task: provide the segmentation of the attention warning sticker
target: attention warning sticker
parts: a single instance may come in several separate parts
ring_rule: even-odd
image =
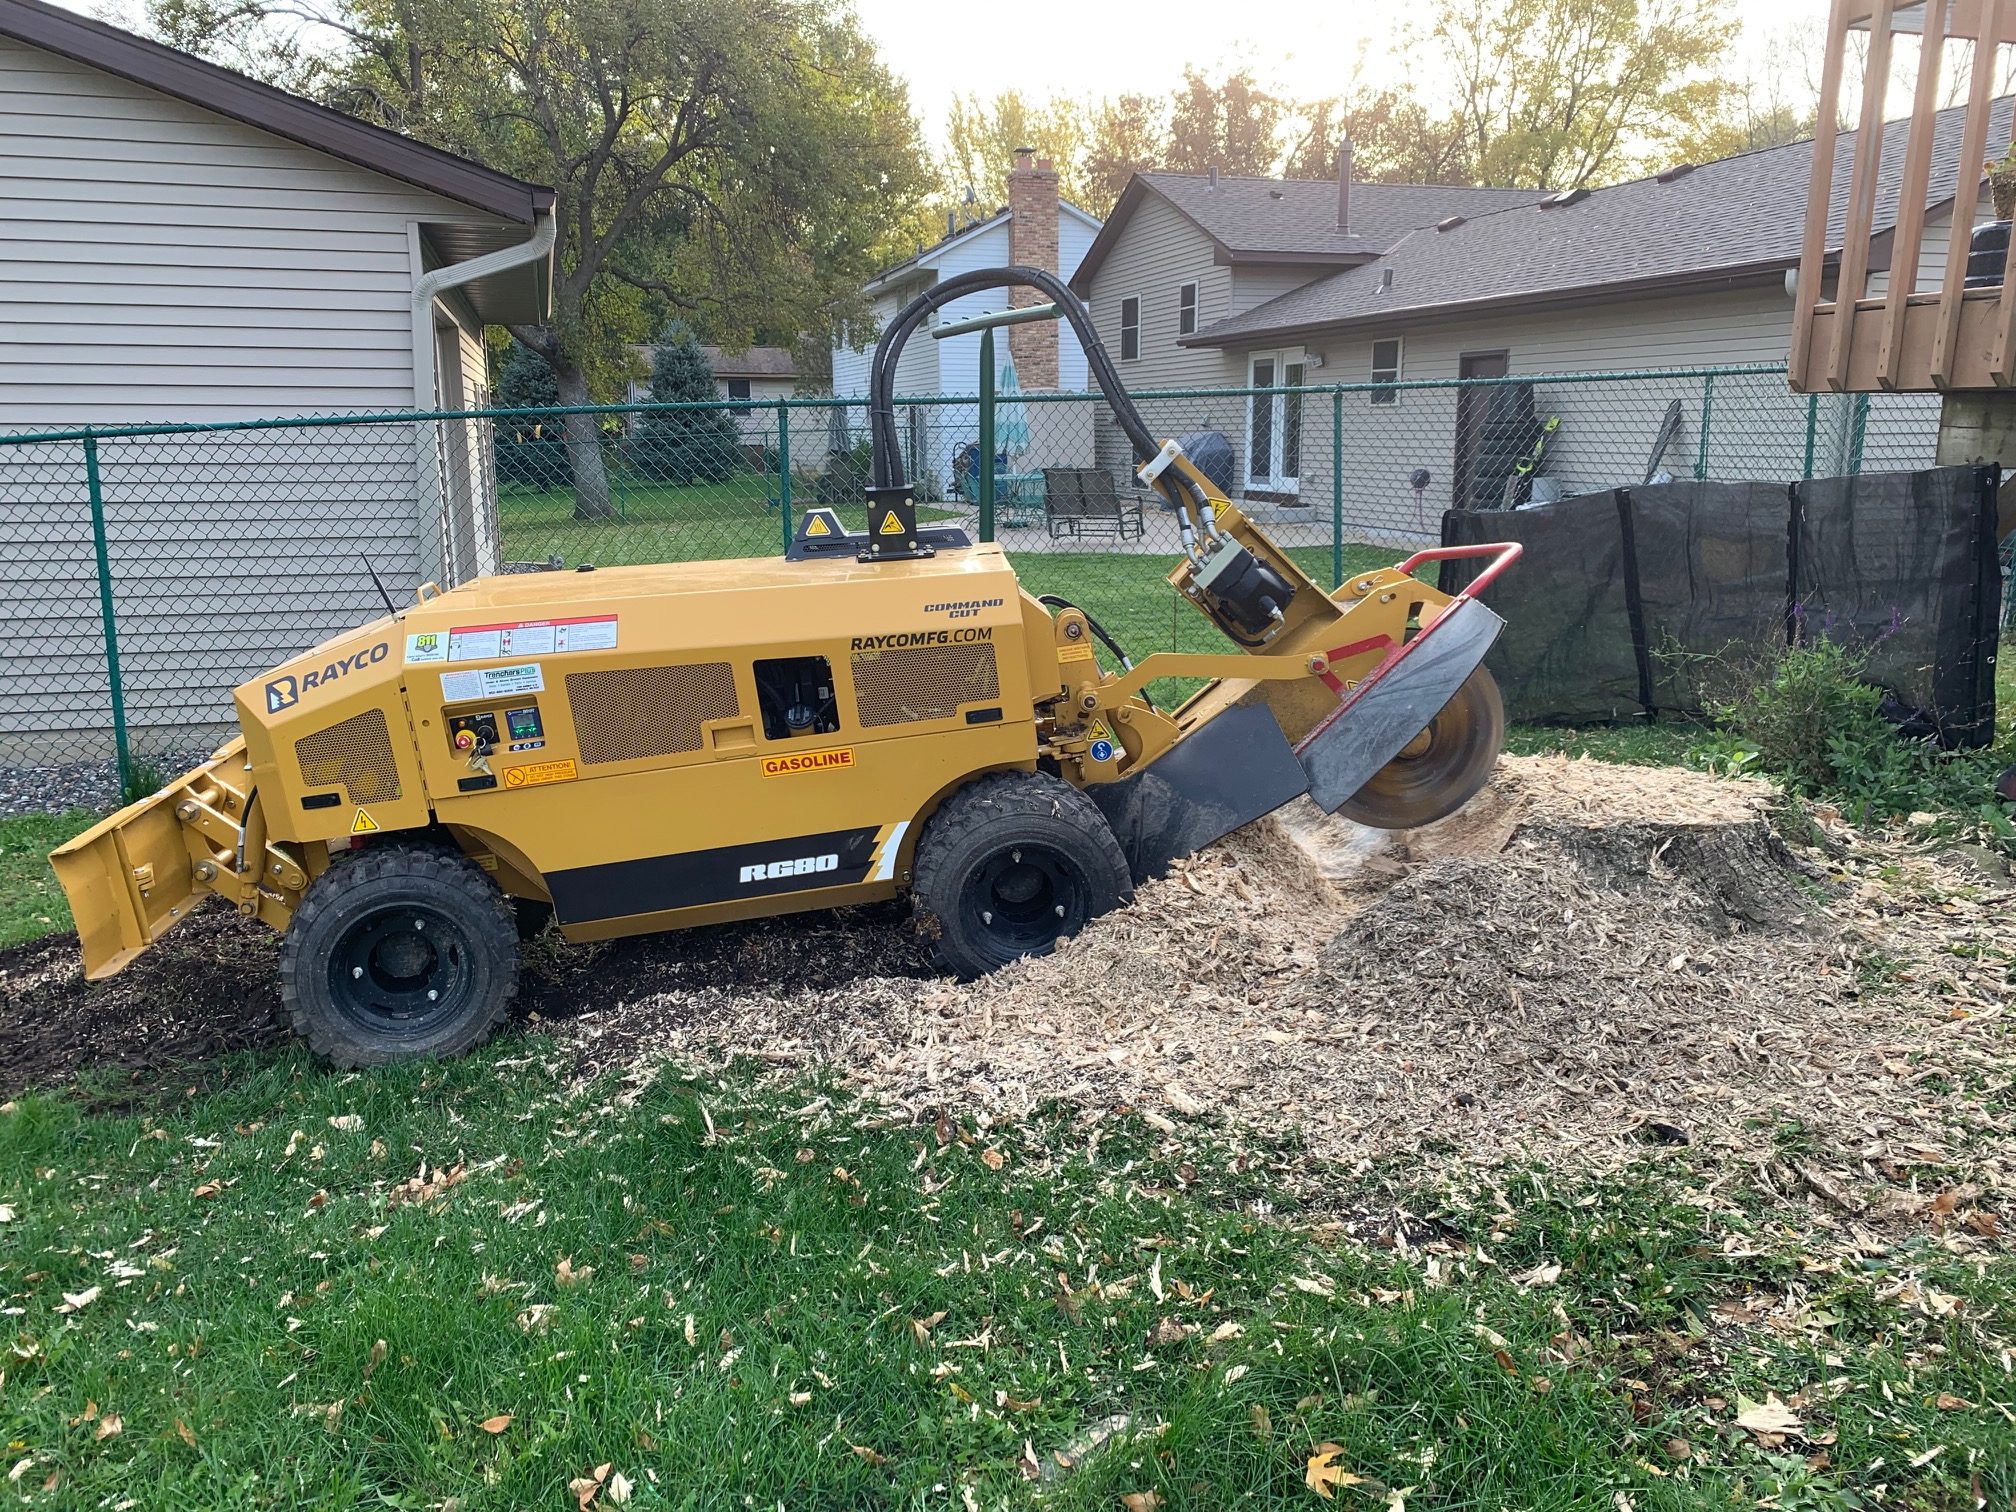
[[[570,759],[531,763],[507,767],[503,771],[503,782],[506,789],[520,789],[532,786],[577,780],[578,774],[576,763]]]
[[[768,757],[763,758],[760,767],[761,774],[766,777],[849,768],[855,766],[855,751],[850,748],[838,748],[829,750]]]

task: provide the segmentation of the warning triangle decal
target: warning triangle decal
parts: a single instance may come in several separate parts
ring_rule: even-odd
[[[378,832],[381,827],[361,806],[356,812],[349,832],[354,835]]]
[[[884,520],[878,528],[877,533],[884,536],[905,534],[901,520],[893,510],[886,514]]]
[[[823,517],[815,514],[809,517],[805,529],[805,535],[809,537],[828,536],[831,532]]]

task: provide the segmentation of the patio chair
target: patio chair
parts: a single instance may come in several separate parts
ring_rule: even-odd
[[[1084,494],[1079,482],[1080,468],[1046,467],[1042,470],[1044,482],[1044,515],[1050,538],[1054,540],[1065,534],[1076,535],[1084,514]]]
[[[1073,512],[1066,517],[1070,534],[1111,534],[1123,540],[1142,537],[1146,530],[1139,501],[1122,497],[1111,472],[1102,468],[1056,469],[1073,475],[1071,489],[1075,503]],[[1052,537],[1059,533],[1053,517]]]

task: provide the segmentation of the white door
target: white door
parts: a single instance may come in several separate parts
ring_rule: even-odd
[[[1302,395],[1277,392],[1249,396],[1246,488],[1263,492],[1298,493],[1302,446]],[[1306,364],[1299,348],[1284,352],[1255,354],[1250,358],[1249,385],[1256,389],[1299,389],[1306,380]]]

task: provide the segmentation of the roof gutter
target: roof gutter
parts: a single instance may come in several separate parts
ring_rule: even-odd
[[[426,411],[437,409],[434,306],[437,299],[451,289],[550,258],[557,240],[557,217],[550,206],[535,213],[532,235],[524,242],[420,274],[413,286],[411,310],[415,410]],[[444,517],[442,574],[449,582],[459,581],[466,566],[495,567],[496,545],[487,511],[472,511],[469,539],[465,541],[446,516],[451,505],[442,464],[442,448],[436,444],[436,426],[444,422],[421,422],[414,427],[419,486],[418,501],[422,540],[427,539],[427,514],[430,499]]]

